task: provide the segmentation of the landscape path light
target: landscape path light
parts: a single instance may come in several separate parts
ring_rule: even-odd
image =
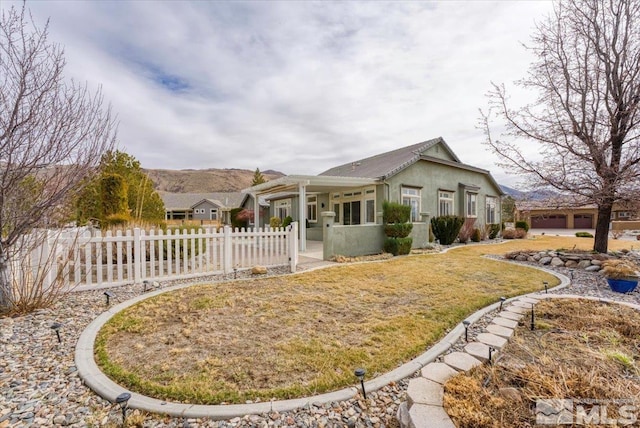
[[[126,413],[128,406],[128,402],[131,398],[131,394],[127,392],[124,392],[117,396],[115,401],[120,407],[122,411],[122,423],[124,427],[126,423]]]
[[[531,323],[530,327],[532,331],[535,329],[535,324],[534,326],[535,321],[534,308],[534,304],[531,304]]]
[[[106,298],[106,306],[108,307],[110,304],[110,299],[115,297],[115,293],[114,293],[111,291],[106,291],[102,294],[104,294]]]
[[[364,399],[366,400],[366,392],[364,384],[364,377],[366,372],[364,368],[359,368],[355,369],[354,374],[360,381]]]
[[[462,323],[464,325],[465,331],[465,341],[468,342],[468,328],[470,325],[470,321],[466,320],[463,320]]]
[[[506,300],[506,298],[504,297],[500,297],[500,306],[499,310],[502,311],[503,308],[503,304]]]
[[[54,322],[50,327],[51,329],[55,331],[57,337],[58,343],[61,343],[61,338],[60,333],[59,331],[62,326],[63,325],[58,322]]]
[[[547,281],[544,281],[543,283],[546,295],[547,293],[548,295],[548,285],[549,285]]]

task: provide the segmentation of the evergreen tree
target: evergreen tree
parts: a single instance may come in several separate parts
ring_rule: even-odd
[[[253,186],[261,184],[267,182],[267,181],[263,175],[260,171],[259,168],[256,168],[251,185]]]

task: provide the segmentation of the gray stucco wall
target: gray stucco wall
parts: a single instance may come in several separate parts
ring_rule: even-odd
[[[332,225],[333,229],[333,255],[357,256],[381,253],[384,240],[384,230],[383,225],[371,224],[365,225],[350,226]]]

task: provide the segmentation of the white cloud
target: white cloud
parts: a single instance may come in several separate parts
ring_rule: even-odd
[[[229,167],[275,169],[288,173],[318,173],[337,164],[440,136],[444,138],[464,162],[492,170],[496,178],[514,182],[493,165],[494,156],[481,145],[483,133],[475,128],[479,109],[486,106],[485,94],[490,88],[490,81],[511,82],[524,76],[530,59],[519,43],[528,41],[534,18],[541,19],[552,7],[550,2],[182,2],[103,1],[97,2],[50,1],[27,3],[39,23],[50,17],[51,38],[65,46],[69,76],[101,85],[120,120],[119,145],[149,168],[188,168]]]

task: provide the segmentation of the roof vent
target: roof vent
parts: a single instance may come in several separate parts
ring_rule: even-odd
[[[353,171],[354,170],[355,170],[357,166],[359,166],[362,164],[359,162],[352,162],[351,166]]]

